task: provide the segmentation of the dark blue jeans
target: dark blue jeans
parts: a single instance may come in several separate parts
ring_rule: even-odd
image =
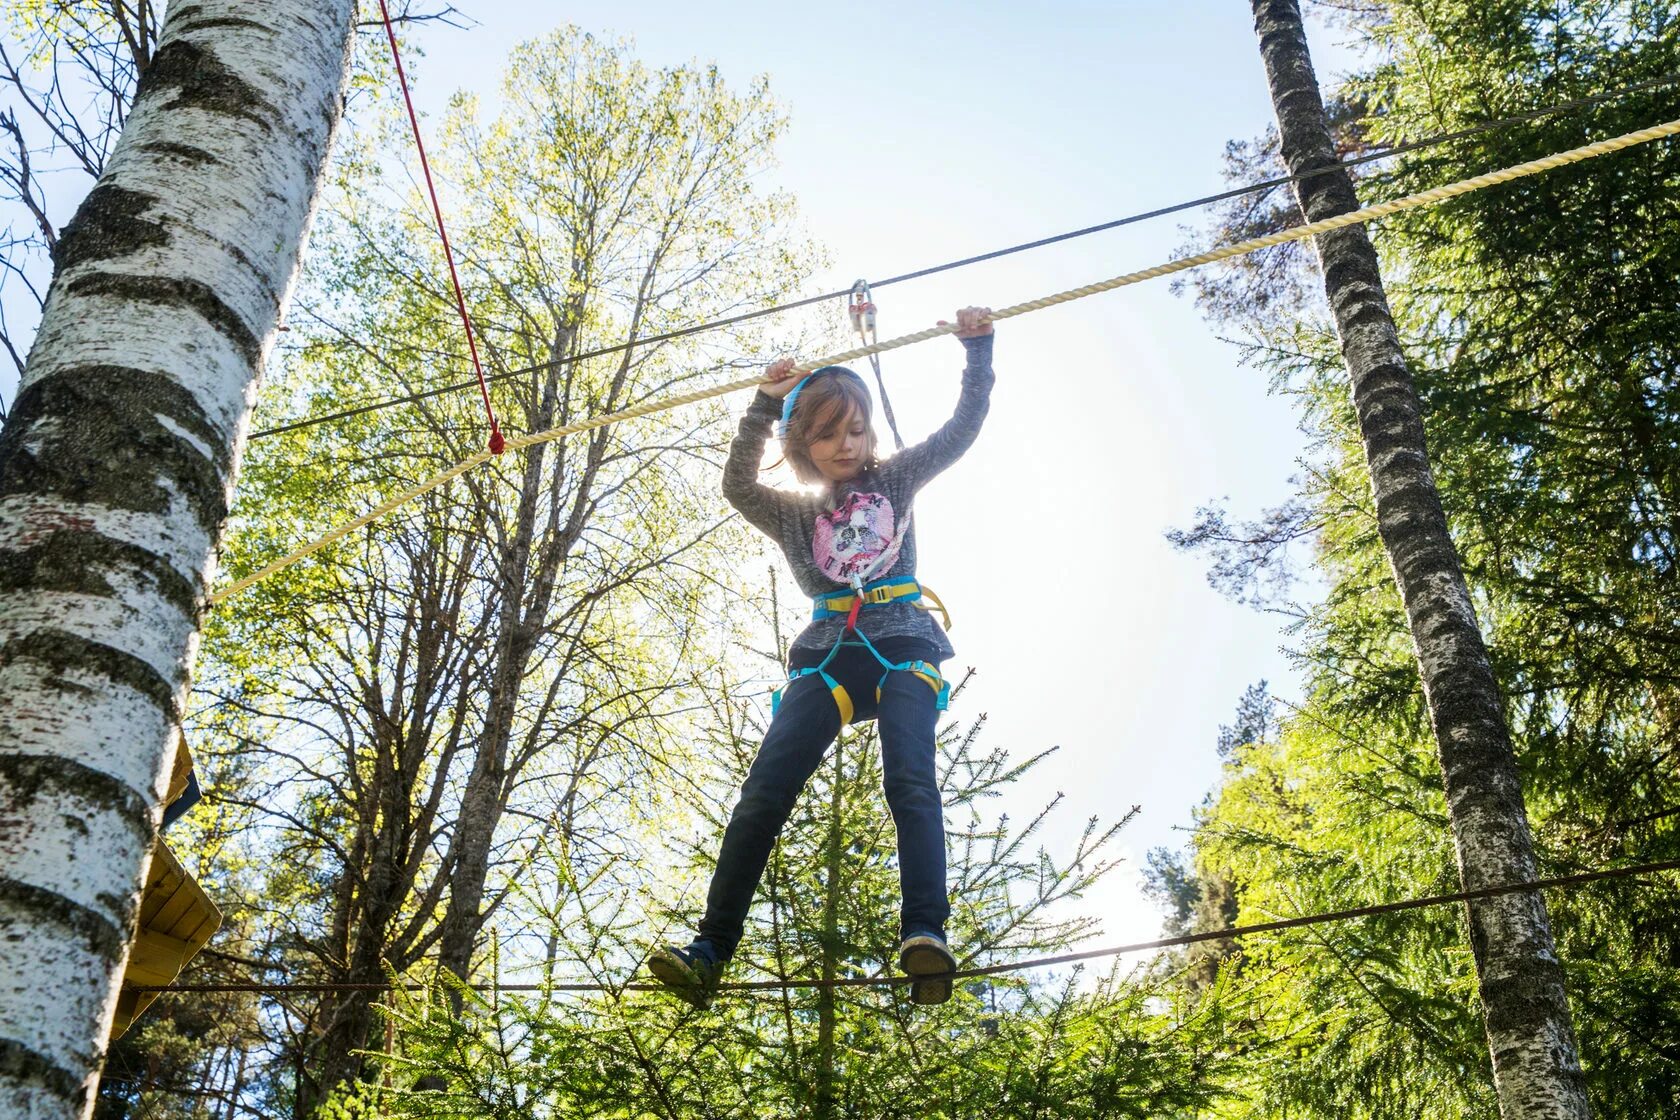
[[[885,669],[863,648],[847,646],[829,663],[828,672],[849,692],[855,706],[855,720],[878,715],[886,798],[897,830],[902,899],[901,932],[943,932],[949,914],[942,804],[935,768],[936,694],[922,679],[906,671],[889,674],[877,706],[875,689]],[[800,793],[840,731],[840,717],[833,697],[819,675],[811,674],[789,684],[748,775],[725,832],[699,932],[727,958],[742,937],[744,920],[773,846]],[[892,663],[935,658],[931,645],[919,638],[888,638],[875,643],[883,656]],[[790,662],[794,669],[814,665],[822,658],[796,652]]]

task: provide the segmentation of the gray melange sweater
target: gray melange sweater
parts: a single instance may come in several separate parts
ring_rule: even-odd
[[[991,361],[994,335],[962,340],[968,355],[955,415],[927,440],[899,452],[876,468],[818,494],[778,490],[758,482],[765,443],[781,413],[782,401],[759,391],[743,417],[724,468],[723,494],[742,515],[781,547],[805,596],[814,597],[848,590],[850,575],[864,569],[886,549],[911,512],[915,494],[925,483],[954,462],[974,443],[986,414],[994,378]],[[940,661],[954,654],[942,628],[927,614],[905,600],[863,608],[858,627],[871,640],[902,635],[930,640]],[[794,650],[824,653],[841,637],[845,619],[836,617],[810,622],[792,643]],[[914,520],[894,559],[883,562],[869,580],[916,575]]]

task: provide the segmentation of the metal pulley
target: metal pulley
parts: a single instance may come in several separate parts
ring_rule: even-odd
[[[849,294],[847,308],[851,324],[865,346],[872,346],[878,341],[877,328],[877,310],[868,281],[861,278],[854,283]],[[868,357],[875,374],[883,412],[893,436],[896,448],[902,450],[904,446],[886,390],[878,355],[871,353]]]
[[[876,308],[868,282],[862,278],[853,284],[848,304],[848,310],[853,328],[864,340],[866,345],[873,343],[876,329]]]

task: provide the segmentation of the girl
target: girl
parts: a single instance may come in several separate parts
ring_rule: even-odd
[[[954,417],[926,441],[879,462],[871,422],[870,398],[863,380],[849,369],[832,365],[794,379],[791,358],[775,361],[740,424],[724,469],[723,492],[729,502],[782,548],[802,590],[814,599],[813,621],[791,643],[791,674],[725,832],[697,938],[688,946],[660,948],[648,961],[652,974],[697,1008],[708,1006],[723,968],[732,955],[769,853],[802,788],[845,723],[878,717],[886,796],[897,829],[902,898],[900,966],[913,977],[912,1000],[922,1004],[948,1000],[955,961],[944,941],[948,906],[941,796],[935,774],[935,725],[948,691],[935,666],[954,653],[943,631],[919,605],[911,506],[920,487],[959,458],[975,439],[986,414],[993,380],[990,308],[959,310],[956,334],[968,354]],[[777,418],[785,456],[800,481],[823,484],[820,494],[776,490],[757,481],[766,438]]]

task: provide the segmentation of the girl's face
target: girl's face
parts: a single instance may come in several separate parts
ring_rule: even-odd
[[[858,409],[850,407],[835,416],[817,430],[808,442],[807,449],[811,461],[829,482],[844,482],[855,478],[865,467],[869,452],[869,438],[864,418]]]

